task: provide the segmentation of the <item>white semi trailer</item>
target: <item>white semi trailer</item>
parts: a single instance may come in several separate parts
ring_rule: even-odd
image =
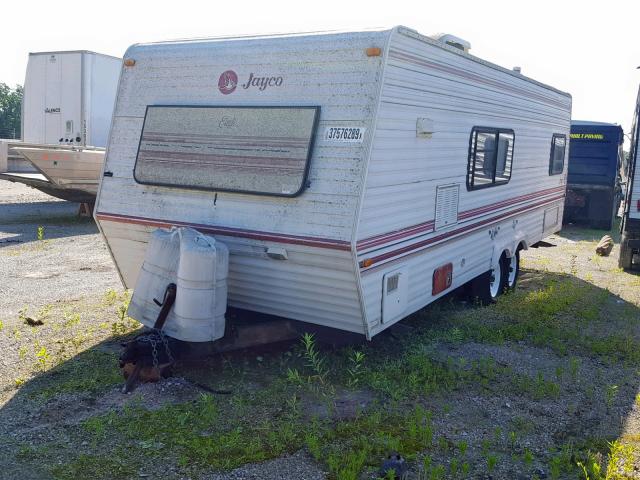
[[[111,120],[121,65],[120,58],[88,51],[30,52],[25,79],[22,112],[22,142],[9,141],[5,147],[8,157],[4,162],[4,173],[0,178],[26,183],[56,196],[88,202],[95,197]]]

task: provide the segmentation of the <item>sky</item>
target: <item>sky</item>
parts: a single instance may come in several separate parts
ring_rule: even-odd
[[[472,54],[505,67],[521,66],[523,74],[573,94],[573,119],[602,121],[620,124],[629,133],[640,77],[640,4],[637,0],[580,1],[566,0],[503,1],[499,0],[395,1],[325,0],[319,1],[269,0],[205,1],[89,0],[68,4],[52,1],[23,0],[16,2],[6,2],[2,7],[0,34],[0,81],[10,85],[23,84],[28,53],[37,51],[90,50],[122,57],[128,45],[147,41],[240,34],[356,29],[404,25],[425,34],[450,33],[470,41]]]

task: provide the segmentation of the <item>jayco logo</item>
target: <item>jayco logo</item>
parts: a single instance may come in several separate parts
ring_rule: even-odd
[[[254,76],[251,72],[249,78],[246,83],[242,85],[242,89],[248,89],[251,87],[258,87],[259,91],[264,91],[268,87],[281,86],[283,82],[283,77],[279,76],[263,77]]]
[[[253,87],[257,88],[259,91],[263,91],[270,87],[280,87],[283,83],[283,76],[258,76],[251,72],[247,81],[240,86],[246,90]],[[229,94],[236,90],[238,83],[238,76],[234,71],[229,70],[222,73],[219,79],[218,87],[222,94]]]
[[[220,75],[218,83],[218,87],[221,93],[226,95],[232,93],[236,89],[238,82],[238,77],[236,73],[232,70],[227,70]]]

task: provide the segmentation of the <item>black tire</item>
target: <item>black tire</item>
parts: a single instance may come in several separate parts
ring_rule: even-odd
[[[627,235],[624,233],[622,233],[620,243],[619,267],[625,270],[631,270],[632,267],[633,253],[632,249],[628,246],[627,240]]]
[[[504,287],[503,288],[503,292],[509,292],[515,290],[519,276],[520,252],[519,248],[512,257],[508,257],[504,253],[501,259],[503,266],[502,271],[504,279],[503,280]],[[511,262],[515,261],[515,265]]]
[[[482,305],[489,305],[495,303],[498,297],[504,290],[504,279],[502,262],[498,262],[497,268],[498,266],[499,272],[490,270],[472,280],[470,283],[470,291],[472,300],[478,302]],[[494,284],[496,273],[499,279],[498,285]]]

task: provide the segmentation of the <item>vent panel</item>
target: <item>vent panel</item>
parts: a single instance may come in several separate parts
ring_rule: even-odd
[[[459,188],[459,184],[454,184],[450,185],[442,185],[437,187],[436,197],[435,230],[438,230],[456,224],[458,220]]]

